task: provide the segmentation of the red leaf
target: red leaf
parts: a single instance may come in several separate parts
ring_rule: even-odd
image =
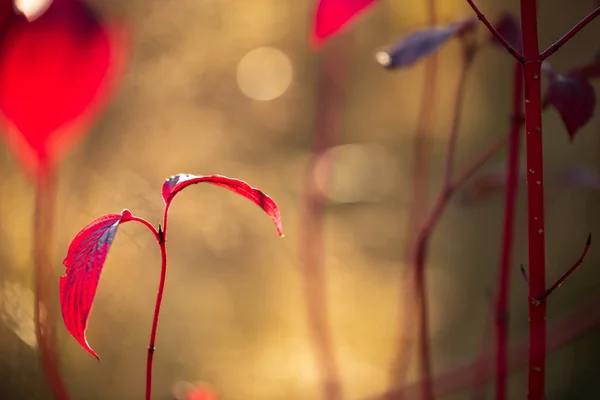
[[[77,0],[55,0],[44,14],[30,22],[22,18],[12,20],[7,28],[3,45],[0,51],[0,110],[4,117],[5,133],[10,144],[24,166],[30,169],[49,169],[64,152],[90,125],[91,119],[101,106],[105,104],[116,75],[120,72],[124,45],[122,28],[106,24],[99,20],[85,4]]]
[[[202,176],[198,176],[187,174],[179,174],[166,179],[162,187],[162,196],[166,205],[169,206],[175,196],[182,190],[190,185],[205,182],[225,188],[243,196],[257,205],[264,210],[275,224],[279,235],[283,236],[281,220],[279,209],[277,205],[270,197],[259,190],[250,186],[245,182],[240,180],[218,175]]]
[[[582,67],[574,69],[570,74],[576,74],[585,78],[591,79],[592,78],[596,78],[600,76],[600,52],[595,54],[595,55],[593,60],[587,64]]]
[[[487,171],[476,177],[473,181],[466,185],[462,195],[462,203],[466,206],[471,206],[477,203],[493,197],[503,192],[506,186],[507,175],[506,174],[506,166],[502,164]],[[521,184],[525,184],[525,177],[523,171],[520,171],[519,179]]]
[[[203,384],[192,384],[188,382],[182,381],[178,381],[175,385],[172,393],[176,400],[218,400],[218,398],[214,391],[207,386]]]
[[[518,52],[521,52],[521,32],[519,19],[515,17],[512,13],[505,13],[494,25],[499,34]],[[489,41],[504,50],[504,46],[496,39],[496,37],[490,34]]]
[[[573,140],[577,131],[588,123],[593,116],[596,103],[596,97],[595,92],[588,80],[583,77],[576,74],[568,74],[564,75],[557,75],[550,81],[548,91],[548,100],[550,105],[554,106],[559,113],[566,127],[571,140]]]
[[[441,27],[428,28],[416,31],[406,36],[388,51],[381,51],[376,54],[376,60],[384,67],[390,69],[400,68],[408,66],[428,56],[437,50],[450,39],[474,28],[475,24],[475,20],[470,18]]]
[[[600,175],[596,169],[581,165],[579,166],[575,166],[568,169],[563,172],[558,179],[559,187],[563,189],[570,188],[583,188],[595,191],[600,191]]]
[[[65,325],[70,334],[92,355],[98,359],[98,355],[92,350],[87,341],[85,334],[100,276],[110,247],[117,231],[119,224],[130,220],[132,216],[128,210],[124,210],[121,214],[108,214],[93,221],[79,232],[70,244],[67,256],[63,262],[66,268],[65,276],[60,277],[59,290],[61,310]]]
[[[375,2],[375,0],[318,0],[313,29],[312,38],[313,45],[320,45],[326,39],[339,31],[354,18],[357,16],[369,6]]]

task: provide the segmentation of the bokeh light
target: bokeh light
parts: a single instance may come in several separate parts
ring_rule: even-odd
[[[244,55],[237,65],[237,79],[240,90],[247,96],[252,99],[265,101],[275,99],[281,96],[288,88],[292,81],[293,74],[292,65],[288,57],[281,51],[275,48],[269,47],[260,47],[252,50]]]

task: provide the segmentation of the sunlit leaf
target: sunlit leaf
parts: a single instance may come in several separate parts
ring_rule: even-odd
[[[511,13],[505,13],[494,25],[499,34],[518,52],[521,52],[521,32],[519,19]],[[498,41],[496,37],[490,34],[489,40],[504,51],[504,46]]]
[[[576,133],[580,129],[590,121],[594,114],[596,103],[596,95],[593,88],[587,79],[577,74],[569,74],[565,75],[557,75],[550,81],[548,89],[548,102],[558,111],[572,141]]]
[[[202,176],[198,176],[187,174],[179,174],[166,179],[162,188],[162,196],[166,205],[170,204],[175,196],[182,190],[188,186],[199,183],[208,183],[225,188],[243,196],[251,201],[265,211],[275,224],[279,235],[283,236],[282,226],[280,214],[278,206],[270,197],[259,190],[250,186],[245,182],[240,180],[218,175]]]
[[[66,327],[70,334],[92,355],[98,359],[98,355],[90,347],[85,336],[88,322],[100,277],[107,255],[119,225],[130,220],[132,216],[128,210],[124,210],[121,214],[108,214],[93,221],[78,233],[71,243],[66,257],[63,262],[66,268],[65,275],[60,278],[59,288],[60,303],[63,319]]]
[[[365,10],[369,6],[377,0],[317,0],[318,2],[315,14],[312,36],[312,40],[315,45],[319,45],[325,40],[339,31]]]
[[[432,54],[452,38],[473,29],[475,25],[475,19],[466,19],[441,27],[432,27],[416,31],[405,36],[395,45],[390,50],[377,52],[376,57],[377,62],[386,68],[393,69],[406,67],[419,61]]]

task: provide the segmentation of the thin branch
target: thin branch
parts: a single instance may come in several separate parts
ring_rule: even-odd
[[[544,60],[550,56],[555,53],[589,23],[595,19],[600,13],[600,7],[598,7],[584,18],[578,23],[562,37],[557,41],[541,53],[541,60]]]
[[[577,261],[546,291],[544,298],[545,299],[567,279],[583,262],[586,255],[591,245],[591,233],[590,233],[587,240],[582,253]]]
[[[554,351],[566,345],[600,325],[600,296],[596,296],[580,306],[572,313],[562,317],[557,321],[550,323],[546,352]],[[440,374],[432,379],[436,398],[446,397],[467,389],[471,387],[476,376],[479,376],[480,383],[491,381],[495,377],[494,366],[494,356],[490,351],[482,361],[479,356],[473,361]],[[420,390],[422,383],[418,381],[393,390],[364,398],[363,400],[411,400],[420,399]],[[524,337],[510,349],[508,370],[512,371],[526,366],[528,357],[528,338]]]
[[[467,0],[467,2],[471,7],[475,13],[478,19],[483,22],[483,23],[491,33],[506,49],[515,59],[517,61],[521,63],[525,62],[525,57],[512,47],[508,42],[495,28],[478,8],[474,3],[473,0]]]

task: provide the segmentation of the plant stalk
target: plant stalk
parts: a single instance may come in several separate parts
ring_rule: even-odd
[[[53,284],[56,280],[53,271],[52,253],[54,213],[54,205],[56,194],[54,178],[50,172],[41,171],[38,175],[35,188],[34,237],[34,316],[35,330],[43,371],[55,400],[69,400],[69,395],[60,373],[60,367],[56,347],[55,327],[56,311],[55,303],[56,295]]]
[[[303,285],[306,317],[312,346],[321,378],[323,398],[329,400],[342,400],[343,394],[336,357],[334,341],[329,322],[327,298],[327,283],[323,244],[324,207],[325,199],[316,184],[315,177],[317,163],[322,162],[319,173],[323,174],[326,182],[331,179],[332,167],[330,160],[323,161],[323,157],[329,149],[337,143],[340,129],[343,101],[348,78],[352,45],[352,38],[346,33],[338,37],[335,47],[320,55],[319,88],[317,103],[315,135],[313,147],[306,171],[300,218],[301,224],[299,236],[299,255]]]
[[[415,238],[419,228],[426,216],[429,184],[429,166],[431,149],[430,135],[434,121],[437,80],[437,55],[435,51],[426,61],[423,79],[423,88],[413,145],[413,158],[411,178],[411,201],[409,205],[408,212],[404,253],[408,259],[412,260],[418,250]],[[397,347],[395,358],[391,370],[389,381],[390,388],[405,380],[410,360],[411,325],[406,323],[413,307],[413,302],[417,300],[410,284],[400,286],[400,315],[398,320]],[[435,0],[427,0],[427,23],[431,26],[436,25],[438,19]],[[409,279],[419,280],[419,278],[415,271],[408,271]],[[427,370],[427,361],[421,361],[421,370]],[[401,281],[402,283],[407,272],[401,270]]]
[[[528,400],[544,400],[545,385],[546,337],[546,301],[541,302],[534,300],[544,295],[546,290],[545,275],[545,244],[544,201],[542,107],[541,82],[541,60],[538,41],[537,0],[521,0],[521,24],[523,51],[526,60],[523,66],[525,113],[527,174],[527,202],[529,270],[529,343],[528,388]]]
[[[513,82],[512,121],[508,147],[507,164],[507,181],[505,195],[503,229],[499,267],[498,287],[497,291],[498,295],[495,312],[496,324],[496,389],[495,396],[496,400],[505,400],[507,387],[508,332],[509,324],[509,294],[510,276],[514,239],[514,227],[516,215],[516,204],[518,191],[519,175],[520,134],[521,127],[523,80],[521,63],[515,62]]]
[[[161,307],[166,279],[167,269],[166,228],[167,228],[169,204],[167,204],[164,211],[163,222],[164,230],[159,226],[158,230],[145,220],[135,217],[134,219],[146,225],[152,232],[160,247],[161,261],[161,271],[155,306],[147,354],[146,377],[146,383],[145,400],[151,400],[152,396],[152,385],[153,363],[157,331],[158,327],[159,317]]]
[[[417,237],[416,251],[414,260],[416,305],[416,314],[418,330],[417,340],[420,359],[422,386],[422,400],[433,400],[434,394],[431,379],[431,356],[428,317],[427,292],[425,276],[425,268],[429,241],[431,233],[442,215],[455,188],[452,180],[456,147],[460,124],[460,117],[463,110],[464,96],[467,78],[474,55],[470,48],[465,44],[464,53],[464,64],[461,70],[458,80],[455,105],[453,119],[451,124],[444,169],[444,178],[443,185],[437,200],[431,213],[421,228]]]

